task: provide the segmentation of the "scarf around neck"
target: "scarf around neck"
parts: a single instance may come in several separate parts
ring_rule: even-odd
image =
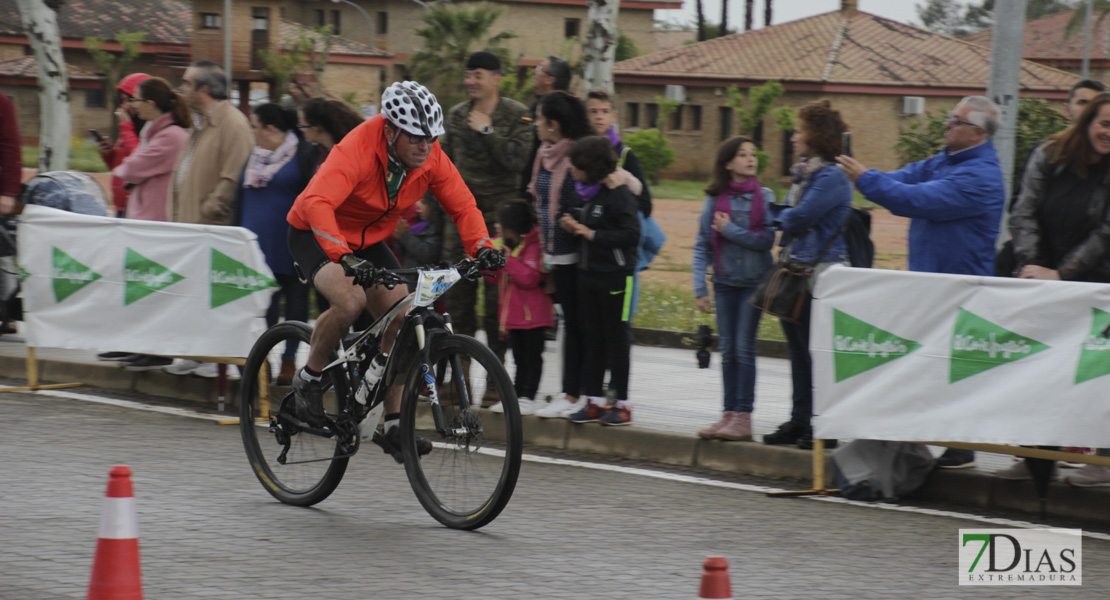
[[[598,182],[593,184],[587,184],[576,180],[575,185],[576,191],[585,203],[591,202],[594,197],[598,194],[602,186],[602,182]]]
[[[565,179],[569,173],[570,163],[568,149],[572,142],[569,138],[564,138],[555,143],[543,142],[538,150],[537,159],[533,164],[532,171],[532,178],[528,186],[528,192],[536,198],[537,204],[536,209],[540,208],[536,187],[537,178],[541,167],[550,173],[551,182],[548,192],[549,211],[552,223],[558,222],[561,192]]]
[[[267,150],[257,146],[252,151],[244,176],[244,188],[265,188],[278,172],[296,155],[299,139],[292,131],[288,131],[284,140],[280,146],[274,150]]]
[[[731,220],[732,215],[730,197],[751,193],[752,197],[749,215],[749,231],[757,231],[762,229],[764,224],[765,207],[761,186],[757,178],[753,177],[744,182],[729,181],[718,195],[716,201],[715,212],[723,212],[729,215]],[[722,237],[720,232],[713,230],[712,235],[716,269],[719,273],[721,254],[720,249]]]
[[[792,184],[787,196],[787,204],[790,206],[796,206],[800,200],[803,189],[812,175],[825,166],[830,164],[819,157],[812,157],[803,159],[792,168]]]

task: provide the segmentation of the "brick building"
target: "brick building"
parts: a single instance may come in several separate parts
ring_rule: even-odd
[[[222,0],[68,0],[57,14],[64,59],[70,67],[71,107],[74,134],[80,136],[90,127],[108,132],[111,128],[115,94],[83,42],[88,36],[106,39],[103,49],[113,51],[122,49],[114,39],[121,32],[146,32],[138,57],[125,68],[125,73],[144,72],[165,78],[176,85],[191,60],[210,59],[223,64],[224,17]],[[281,0],[234,0],[230,28],[232,40],[232,74],[244,103],[252,86],[265,88],[267,79],[254,51],[265,48],[288,49],[304,34],[320,43],[319,37],[298,24],[281,19]],[[15,0],[0,0],[0,91],[16,98],[20,130],[26,143],[36,143],[39,132],[37,74],[29,42],[26,37]],[[339,98],[354,92],[356,101],[367,103],[377,99],[382,78],[391,63],[391,54],[341,37],[335,40],[324,73],[324,89]]]
[[[1023,58],[1031,61],[1061,69],[1078,75],[1081,71],[1084,41],[1084,34],[1081,27],[1070,35],[1065,35],[1066,26],[1076,12],[1072,10],[1029,21],[1025,25],[1023,39]],[[1093,17],[1089,58],[1089,77],[1110,84],[1110,19],[1099,19],[1097,13]],[[989,29],[961,38],[966,41],[990,47],[992,33]]]
[[[706,178],[720,140],[739,134],[733,110],[725,105],[728,87],[752,88],[771,80],[781,81],[786,91],[775,106],[799,107],[814,99],[829,98],[853,131],[854,154],[865,164],[886,171],[900,166],[893,149],[899,130],[908,120],[936,108],[953,106],[962,96],[985,94],[990,68],[990,49],[856,10],[855,0],[844,0],[840,10],[740,34],[735,34],[617,63],[614,70],[623,132],[654,126],[658,120],[657,97],[668,95],[684,102],[671,123],[666,124],[667,135],[678,156],[668,175]],[[1022,66],[1021,95],[1063,100],[1077,76],[1026,60]],[[782,176],[793,162],[788,132],[776,131],[769,117],[752,135],[771,159],[763,177]]]
[[[419,48],[422,39],[411,33],[419,26],[420,15],[424,10],[420,3],[410,0],[352,0],[362,11],[345,2],[334,3],[329,0],[284,0],[285,18],[312,26],[328,24],[338,28],[342,36],[386,50],[394,55],[394,66],[389,75],[390,81],[404,79],[410,71],[408,60]],[[491,31],[512,31],[519,36],[504,43],[513,57],[518,57],[518,67],[522,75],[549,55],[558,54],[567,38],[585,39],[587,20],[587,0],[494,0],[490,3],[502,8],[502,12]],[[654,10],[681,8],[682,0],[621,0],[618,16],[618,26],[621,32],[633,41],[640,53],[647,54],[655,51]]]

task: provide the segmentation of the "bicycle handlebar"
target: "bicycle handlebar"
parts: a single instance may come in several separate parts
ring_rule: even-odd
[[[448,269],[455,268],[463,278],[469,281],[476,281],[481,277],[482,273],[478,260],[473,258],[465,257],[453,265],[445,261],[434,265],[427,265],[420,267],[389,270],[383,268],[375,270],[373,280],[370,285],[365,287],[372,287],[381,285],[391,289],[400,283],[415,283],[420,272],[423,271]]]

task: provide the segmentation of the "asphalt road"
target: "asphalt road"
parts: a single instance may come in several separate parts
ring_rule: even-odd
[[[332,497],[311,510],[281,505],[264,491],[249,470],[237,428],[183,416],[35,394],[0,393],[0,452],[4,485],[0,489],[0,600],[83,598],[87,588],[109,467],[120,463],[132,467],[139,525],[144,592],[147,599],[178,598],[480,598],[484,599],[571,598],[687,599],[697,597],[702,559],[715,553],[728,557],[735,598],[1107,598],[1110,589],[1110,537],[1084,538],[1082,587],[958,587],[958,529],[996,526],[949,515],[891,510],[841,502],[768,498],[754,486],[701,480],[680,472],[673,474],[544,457],[525,462],[513,501],[497,520],[477,533],[444,529],[423,511],[410,489],[403,468],[369,445],[353,460],[344,481]]]

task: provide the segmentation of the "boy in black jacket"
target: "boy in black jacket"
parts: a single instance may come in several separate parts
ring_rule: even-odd
[[[577,190],[585,203],[579,216],[564,214],[560,219],[560,227],[581,238],[579,268],[579,303],[586,354],[583,365],[583,387],[589,402],[582,410],[567,417],[573,422],[580,423],[596,421],[615,426],[632,424],[631,407],[628,400],[628,386],[630,365],[629,310],[640,230],[636,199],[626,186],[610,177],[618,162],[607,139],[592,135],[574,142],[568,151]],[[610,408],[602,390],[607,364],[610,372],[609,389],[616,401]]]

